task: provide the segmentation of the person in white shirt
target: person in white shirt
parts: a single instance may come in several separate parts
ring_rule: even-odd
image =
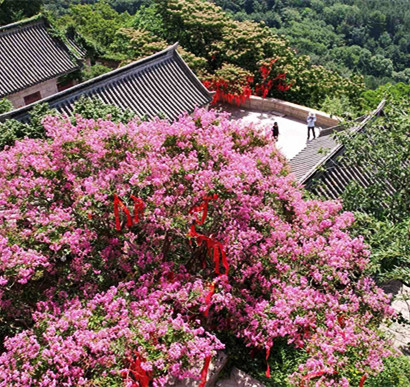
[[[307,138],[309,141],[310,137],[310,133],[312,130],[313,138],[314,140],[315,138],[315,127],[316,117],[314,113],[312,112],[310,112],[307,118],[307,125],[308,129]]]

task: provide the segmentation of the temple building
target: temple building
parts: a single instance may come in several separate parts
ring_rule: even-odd
[[[55,35],[46,19],[40,16],[0,27],[0,99],[5,98],[9,99],[15,108],[19,108],[56,93],[72,85],[76,82],[69,76],[79,70],[82,64],[82,54],[77,47]]]
[[[28,121],[30,109],[36,104],[44,102],[61,113],[72,114],[75,102],[81,97],[98,98],[107,104],[114,105],[122,109],[129,109],[138,116],[150,119],[159,116],[172,121],[185,112],[192,113],[195,108],[208,105],[212,100],[212,96],[186,64],[177,52],[177,43],[151,56],[114,70],[31,104],[7,113],[0,115],[0,122],[9,119],[15,119],[24,122]]]

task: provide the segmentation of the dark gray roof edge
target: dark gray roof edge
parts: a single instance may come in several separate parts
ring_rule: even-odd
[[[198,78],[195,74],[183,59],[179,53],[178,53],[175,48],[174,56],[175,55],[178,61],[182,62],[184,68],[187,75],[195,85],[197,85],[199,90],[203,92],[208,98],[209,102],[211,102],[213,98],[213,93],[208,90]],[[178,45],[178,43],[175,44]]]
[[[131,63],[127,65],[96,77],[55,94],[44,98],[33,103],[0,115],[0,122],[3,122],[8,119],[16,119],[28,113],[31,108],[40,103],[56,103],[68,96],[74,98],[80,94],[81,92],[94,87],[103,82],[113,79],[118,79],[117,76],[124,77],[136,67],[142,68],[154,62],[165,60],[171,56],[175,56],[177,59],[183,66],[186,73],[191,79],[205,95],[210,102],[212,99],[210,92],[205,87],[198,79],[189,67],[176,51],[178,44],[178,42],[163,50],[150,56]]]
[[[33,16],[30,18],[25,19],[5,25],[4,26],[0,26],[0,34],[1,34],[5,31],[9,32],[8,31],[35,24],[47,23],[45,18],[42,14],[38,14],[38,15]]]
[[[298,181],[302,184],[305,184],[315,173],[319,167],[325,164],[332,158],[344,147],[342,144],[339,144],[335,147],[327,154],[314,166]],[[376,109],[369,114],[367,116],[355,129],[354,127],[353,133],[361,131],[368,122],[370,121],[378,114],[382,111],[385,105],[386,101],[384,98],[379,104]]]
[[[336,125],[331,127],[320,130],[319,136],[317,137],[321,137],[329,135],[346,129],[346,122],[341,122]],[[367,116],[368,115],[364,115],[352,120],[355,122],[362,122]]]

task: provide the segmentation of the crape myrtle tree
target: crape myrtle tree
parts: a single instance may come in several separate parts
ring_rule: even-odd
[[[341,211],[341,203],[305,200],[284,160],[266,134],[256,128],[228,119],[227,115],[198,109],[192,116],[185,115],[172,124],[164,120],[145,122],[135,118],[127,124],[101,119],[46,117],[43,121],[46,139],[24,139],[0,152],[0,293],[2,352],[0,356],[0,383],[4,385],[95,385],[160,386],[182,377],[199,378],[203,387],[209,362],[221,348],[234,357],[240,344],[243,356],[267,371],[264,382],[269,383],[277,368],[273,360],[283,348],[295,354],[286,383],[293,385],[319,383],[326,386],[357,386],[382,369],[382,359],[392,353],[377,329],[384,318],[392,314],[388,297],[363,272],[368,263],[369,252],[362,238],[349,235],[354,215]],[[83,111],[93,113],[90,105]]]

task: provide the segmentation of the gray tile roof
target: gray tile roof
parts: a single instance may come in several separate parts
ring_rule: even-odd
[[[31,86],[76,70],[79,66],[79,62],[70,54],[70,49],[58,38],[50,35],[48,23],[45,19],[38,17],[21,22],[15,23],[0,27],[0,98],[2,98]]]
[[[333,139],[332,134],[322,135],[313,140],[307,143],[306,147],[290,160],[291,171],[295,174],[296,179],[300,182],[304,182],[305,178],[309,173],[310,171],[314,171],[316,168],[322,161],[327,154],[331,152],[336,148],[337,144],[335,140]]]
[[[141,117],[145,116],[152,118],[160,114],[172,121],[184,112],[191,113],[195,108],[208,104],[212,99],[211,94],[196,77],[176,51],[177,43],[158,53],[85,82],[34,103],[0,116],[0,122],[10,118],[19,120],[24,122],[28,120],[28,114],[33,105],[45,102],[60,112],[70,115],[73,111],[73,104],[82,96],[101,99],[104,103],[114,105],[124,109],[129,109]]]
[[[295,175],[296,179],[302,184],[304,184],[306,189],[327,199],[336,199],[340,197],[350,182],[355,181],[362,186],[367,187],[372,184],[373,178],[372,173],[362,167],[357,165],[353,165],[343,158],[344,151],[344,147],[334,139],[334,133],[342,129],[341,125],[340,127],[330,128],[322,131],[319,137],[307,144],[305,148],[290,161],[291,170]],[[367,116],[359,119],[360,123],[348,129],[352,131],[361,131],[375,117],[380,114],[384,107],[386,101],[382,100],[377,109]],[[393,194],[393,188],[386,181],[386,193]]]

